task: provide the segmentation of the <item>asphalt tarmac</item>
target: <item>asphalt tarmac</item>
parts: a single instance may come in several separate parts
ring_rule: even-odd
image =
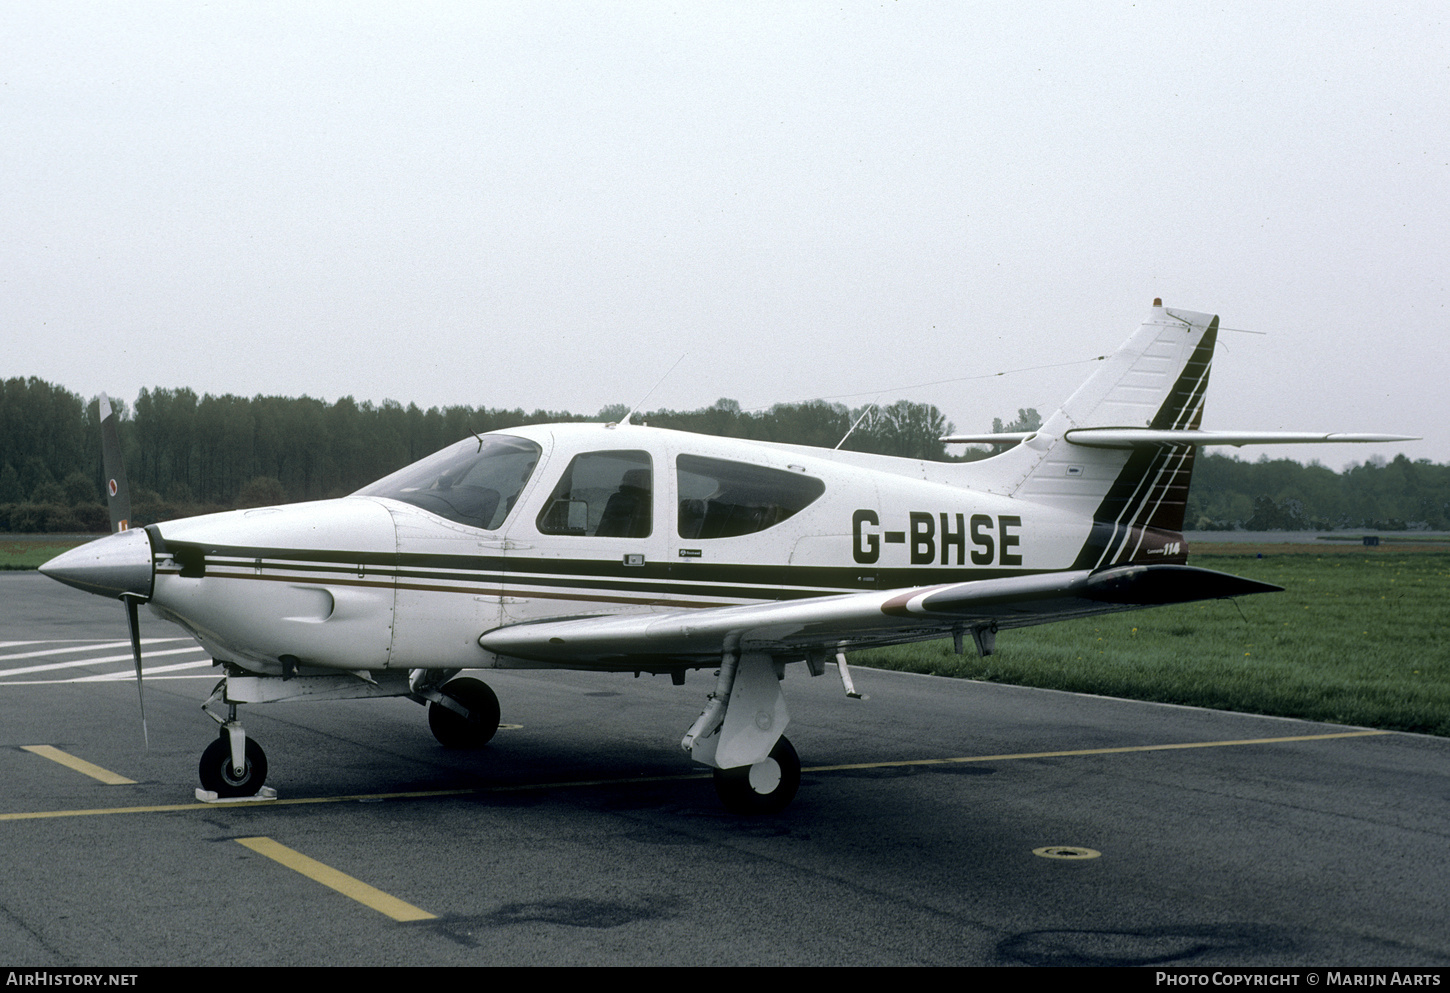
[[[25,573],[0,575],[0,966],[475,965],[1450,965],[1450,740],[878,671],[853,670],[866,701],[847,700],[838,680],[791,666],[784,687],[805,772],[799,797],[782,815],[742,819],[721,809],[711,783],[677,746],[714,684],[703,672],[677,688],[664,678],[527,671],[483,674],[502,700],[504,727],[480,753],[446,752],[431,738],[423,708],[406,700],[288,703],[243,708],[243,723],[268,753],[275,802],[212,806],[195,800],[197,759],[216,729],[199,708],[218,676],[179,630],[142,614],[147,649],[145,701],[151,746],[144,749],[122,607]]]

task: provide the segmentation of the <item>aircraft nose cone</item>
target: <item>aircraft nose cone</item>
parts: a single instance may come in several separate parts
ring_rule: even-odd
[[[148,534],[142,529],[131,529],[101,538],[63,553],[40,566],[39,571],[51,578],[84,591],[111,597],[119,597],[127,593],[149,599],[152,593],[154,573],[151,544]]]

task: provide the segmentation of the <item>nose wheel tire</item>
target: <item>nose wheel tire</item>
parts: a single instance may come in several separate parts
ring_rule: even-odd
[[[203,751],[199,766],[199,776],[203,789],[215,793],[218,797],[231,798],[256,796],[264,784],[268,769],[266,756],[262,748],[249,738],[245,741],[244,756],[244,770],[241,776],[236,775],[232,765],[229,741],[225,736],[216,740]]]
[[[490,741],[498,729],[500,718],[500,705],[492,689],[481,680],[465,677],[452,680],[442,686],[439,691],[454,700],[470,713],[466,717],[436,702],[429,704],[428,715],[430,729],[440,744],[449,749],[472,749],[481,747]]]
[[[737,814],[770,814],[782,811],[791,801],[799,789],[801,766],[797,753],[787,738],[781,737],[765,760],[750,766],[715,770],[714,777],[717,793],[727,809]]]

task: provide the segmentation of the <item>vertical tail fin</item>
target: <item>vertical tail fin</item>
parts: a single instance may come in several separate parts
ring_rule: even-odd
[[[1129,450],[1101,449],[1069,444],[1064,438],[1070,429],[1094,427],[1144,427],[1166,430],[1199,428],[1218,326],[1217,316],[1167,309],[1156,303],[1147,321],[1046,421],[1035,436],[1000,458],[1018,462],[1019,479],[1012,494],[1091,517],[1095,525],[1076,562],[1078,568],[1097,568],[1134,562],[1182,562],[1186,557],[1182,531],[1194,454],[1194,446],[1166,444],[1137,446]]]

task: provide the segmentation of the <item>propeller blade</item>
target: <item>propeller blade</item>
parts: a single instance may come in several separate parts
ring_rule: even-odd
[[[134,596],[126,595],[122,597],[126,606],[129,629],[136,672],[136,681],[145,746],[149,752],[149,738],[144,707],[144,696],[142,686],[142,657],[140,643],[138,601]]]
[[[128,531],[130,526],[131,507],[118,430],[119,419],[106,394],[99,395],[98,411],[100,419],[103,467],[106,478],[106,492],[113,533]],[[136,674],[136,682],[145,748],[149,752],[149,736],[144,705],[142,658],[140,643],[138,603],[145,598],[135,593],[123,592],[120,597],[125,604]]]
[[[106,395],[102,393],[99,399],[99,412],[101,420],[102,456],[106,480],[107,500],[111,518],[113,532],[128,530],[131,513],[129,494],[121,452],[118,429],[119,420]]]

